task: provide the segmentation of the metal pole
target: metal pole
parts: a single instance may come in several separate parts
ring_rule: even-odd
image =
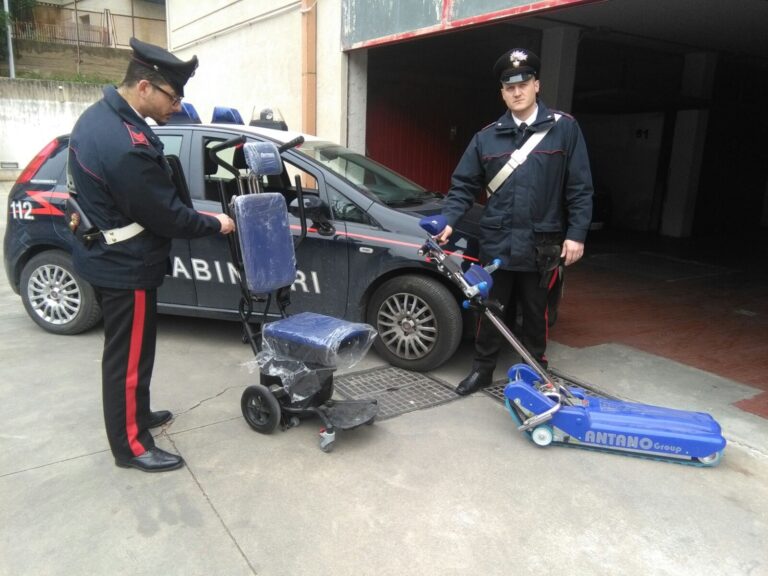
[[[12,36],[12,29],[9,8],[9,0],[3,0],[5,13],[7,22],[7,44],[9,64],[9,74],[12,79],[16,77],[13,49]]]
[[[80,64],[81,60],[80,55],[80,47],[79,24],[79,19],[77,5],[77,0],[74,0],[74,9],[76,32],[76,60],[77,58],[76,67],[76,71],[78,78],[80,75]]]

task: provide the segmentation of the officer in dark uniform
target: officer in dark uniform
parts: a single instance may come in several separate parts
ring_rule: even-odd
[[[165,124],[173,113],[181,108],[184,86],[198,65],[197,57],[185,62],[161,48],[131,38],[133,56],[121,86],[104,88],[104,97],[81,114],[71,134],[68,168],[69,182],[83,213],[101,231],[87,243],[74,242],[73,259],[75,270],[93,286],[104,316],[105,338],[102,363],[102,387],[104,415],[108,440],[117,465],[152,472],[176,469],[184,464],[180,456],[166,452],[155,446],[150,430],[173,418],[169,411],[151,412],[149,390],[155,355],[157,290],[169,270],[171,238],[195,238],[219,233],[228,234],[234,230],[234,222],[225,213],[212,216],[201,214],[183,202],[172,181],[170,167],[163,154],[163,145],[144,119],[151,118],[159,124]]]
[[[480,256],[483,263],[499,257],[504,264],[495,273],[491,297],[504,307],[506,325],[514,326],[519,305],[522,313],[521,342],[540,364],[546,369],[547,319],[548,292],[556,283],[560,259],[568,266],[581,258],[591,218],[593,186],[585,143],[577,122],[566,114],[550,110],[538,99],[540,62],[536,54],[526,49],[517,48],[504,53],[493,66],[494,77],[501,82],[501,95],[508,109],[502,117],[475,134],[453,173],[451,185],[443,212],[449,224],[438,237],[439,242],[446,243],[456,223],[482,194],[488,197],[480,224]],[[457,387],[457,394],[467,395],[491,383],[502,338],[491,323],[481,318],[478,325],[472,371]],[[519,165],[505,178],[494,180],[515,151],[524,147],[526,141],[541,132],[543,137]]]

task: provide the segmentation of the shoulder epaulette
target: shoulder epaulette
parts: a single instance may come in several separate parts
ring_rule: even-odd
[[[574,120],[574,117],[570,114],[559,110],[555,110],[551,109],[550,111],[554,114],[558,114],[569,119]]]

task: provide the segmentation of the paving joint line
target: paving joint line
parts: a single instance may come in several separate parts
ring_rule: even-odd
[[[9,472],[0,475],[0,479],[25,472],[37,470],[50,466],[76,460],[87,457],[105,453],[111,451],[107,449],[74,456],[54,461],[23,469]]]
[[[258,573],[254,566],[251,564],[250,560],[229,528],[218,510],[198,479],[188,462],[184,458],[185,462],[185,467],[209,506],[230,539],[251,571],[252,574],[257,575]],[[165,436],[174,449],[176,453],[183,457],[179,449],[167,431],[164,429],[158,436]]]

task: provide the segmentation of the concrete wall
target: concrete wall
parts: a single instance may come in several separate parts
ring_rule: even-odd
[[[45,144],[58,135],[69,133],[82,111],[102,96],[101,86],[92,84],[72,83],[42,80],[31,80],[0,78],[0,161],[5,167],[17,163],[19,170],[23,168]],[[0,176],[12,177],[19,171],[7,167]]]
[[[204,121],[209,121],[214,105],[237,107],[247,124],[254,112],[269,107],[280,111],[290,129],[301,130],[301,3],[297,1],[267,0],[234,4],[221,0],[193,4],[183,0],[167,0],[167,13],[169,49],[184,60],[196,54],[200,60],[200,67],[185,89],[186,100],[194,105]],[[317,10],[317,135],[338,142],[343,142],[346,134],[346,56],[341,50],[340,39],[341,7],[340,0],[324,0],[314,4],[312,9]]]
[[[76,46],[71,45],[40,42],[29,40],[14,40],[14,62],[17,78],[29,73],[41,78],[66,77],[76,78],[78,71],[77,58],[78,52]],[[126,50],[104,47],[86,47],[80,46],[80,74],[87,77],[91,76],[115,83],[119,83],[123,77],[132,53]],[[0,63],[0,75],[9,76],[7,60]]]
[[[51,79],[40,80],[0,78],[0,161],[5,168],[0,174],[0,178],[14,178],[19,171],[7,167],[16,163],[21,170],[47,142],[57,135],[68,133],[83,110],[102,96],[101,84],[74,83]],[[77,50],[75,46],[16,39],[14,48],[16,53],[15,65],[17,77],[29,72],[45,78],[52,76],[75,77],[77,73]],[[116,84],[122,80],[130,58],[130,51],[111,48],[92,48],[80,47],[80,74],[100,78]],[[0,64],[0,75],[8,75],[7,61]]]

